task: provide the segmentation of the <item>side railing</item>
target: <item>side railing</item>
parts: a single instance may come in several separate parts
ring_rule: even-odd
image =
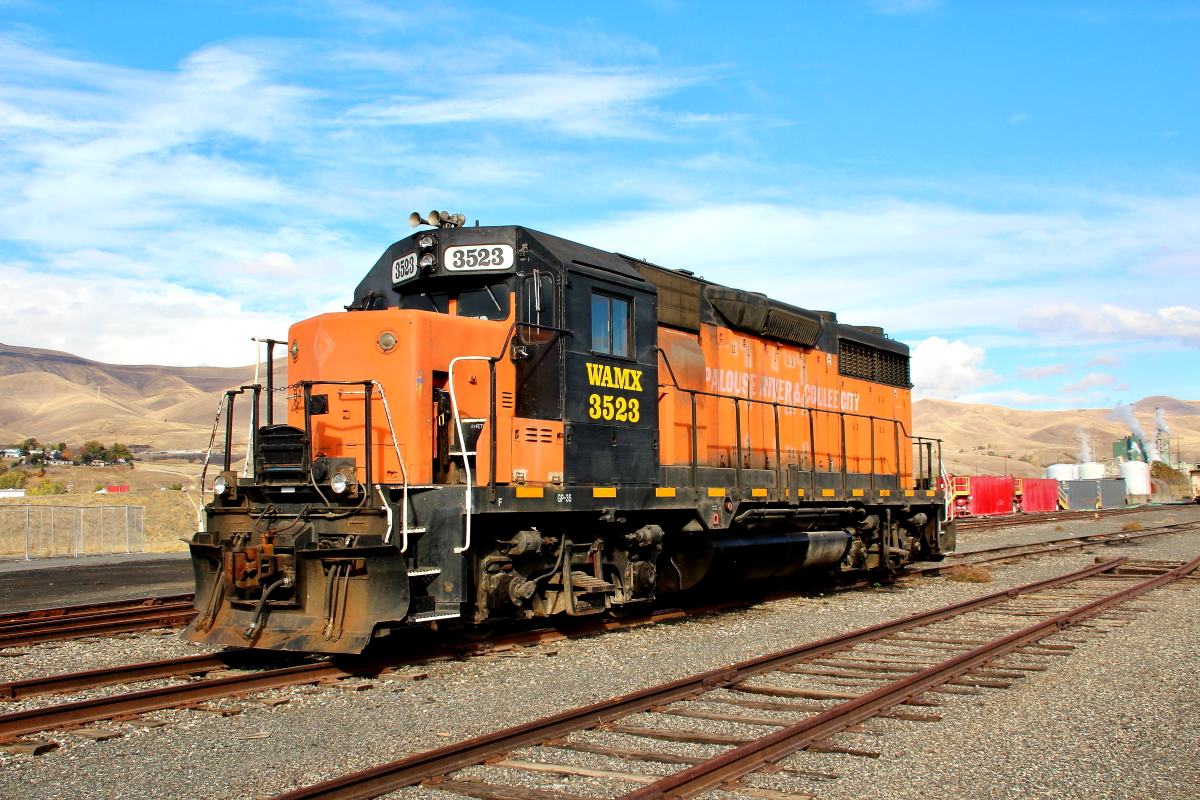
[[[869,451],[869,486],[874,493],[875,479],[880,474],[894,474],[897,489],[902,488],[905,476],[912,478],[914,489],[935,489],[940,472],[941,456],[941,440],[910,435],[902,420],[802,406],[771,400],[764,400],[684,387],[680,384],[667,356],[659,350],[672,383],[659,383],[660,387],[688,394],[691,414],[690,445],[691,487],[695,493],[700,490],[699,469],[710,465],[700,463],[699,444],[699,398],[711,398],[717,403],[727,402],[733,405],[736,444],[734,458],[735,489],[742,492],[745,467],[745,452],[742,422],[742,409],[757,406],[770,409],[773,422],[773,441],[775,458],[776,486],[796,489],[785,476],[787,466],[783,462],[783,442],[780,415],[781,409],[802,413],[807,419],[807,436],[794,444],[797,451],[797,468],[805,465],[800,460],[804,444],[808,445],[808,469],[799,471],[840,473],[843,496],[847,490],[848,460],[861,460],[861,455],[848,453],[846,420],[865,420],[870,424]],[[827,470],[817,470],[817,415],[824,415],[825,420],[836,419],[836,451],[825,452]],[[887,473],[877,472],[880,453],[876,435],[877,423],[891,431],[895,468]],[[904,473],[901,455],[902,441],[910,443],[913,453],[909,473]],[[720,407],[714,410],[719,417]]]

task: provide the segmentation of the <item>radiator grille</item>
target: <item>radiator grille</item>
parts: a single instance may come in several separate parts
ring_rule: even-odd
[[[770,309],[767,314],[766,320],[763,326],[762,335],[808,347],[815,345],[822,326],[819,321],[810,319],[775,309]]]
[[[910,388],[909,358],[903,355],[871,347],[844,339],[839,339],[839,373],[845,376],[884,384],[901,388]]]

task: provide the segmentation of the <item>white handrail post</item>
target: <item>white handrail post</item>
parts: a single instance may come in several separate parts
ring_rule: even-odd
[[[469,360],[492,362],[492,358],[487,356],[460,356],[451,360],[448,371],[447,383],[449,388],[453,413],[455,420],[460,450],[463,456],[466,479],[465,506],[465,532],[464,545],[453,549],[454,553],[459,554],[468,550],[471,544],[471,515],[473,507],[471,477],[471,472],[456,395],[454,387],[454,367],[457,362]],[[489,425],[495,425],[495,420],[489,420]],[[491,463],[490,468],[494,471],[495,465]]]

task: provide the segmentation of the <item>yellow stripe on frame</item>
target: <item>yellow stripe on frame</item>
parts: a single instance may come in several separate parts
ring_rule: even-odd
[[[856,497],[860,497],[864,496],[864,490],[860,489],[852,489],[852,496]]]
[[[932,497],[936,494],[935,490],[926,490],[926,495],[930,497]]]
[[[835,494],[835,490],[831,489],[822,489],[822,496],[827,497],[833,497]]]
[[[914,490],[904,490],[904,496],[909,497],[913,497],[915,493]]]
[[[544,495],[544,489],[541,487],[519,487],[516,488],[516,497],[521,498],[542,498]]]
[[[676,490],[674,487],[666,488],[658,487],[660,488],[656,488],[656,497],[676,497]]]
[[[886,490],[882,489],[878,490],[881,497],[890,497],[891,493],[890,490]]]
[[[723,497],[726,493],[724,488],[708,488],[708,497]]]
[[[798,497],[802,497],[805,496],[805,489],[801,488],[799,488],[798,490],[797,488],[797,493]]]
[[[764,488],[752,488],[752,497],[768,497],[768,490]]]
[[[593,498],[615,498],[617,495],[617,489],[614,487],[593,487]]]

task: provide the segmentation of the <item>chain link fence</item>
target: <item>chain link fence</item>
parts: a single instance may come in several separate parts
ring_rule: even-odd
[[[135,506],[0,505],[0,560],[27,560],[58,557],[72,557],[145,552],[145,507]]]

